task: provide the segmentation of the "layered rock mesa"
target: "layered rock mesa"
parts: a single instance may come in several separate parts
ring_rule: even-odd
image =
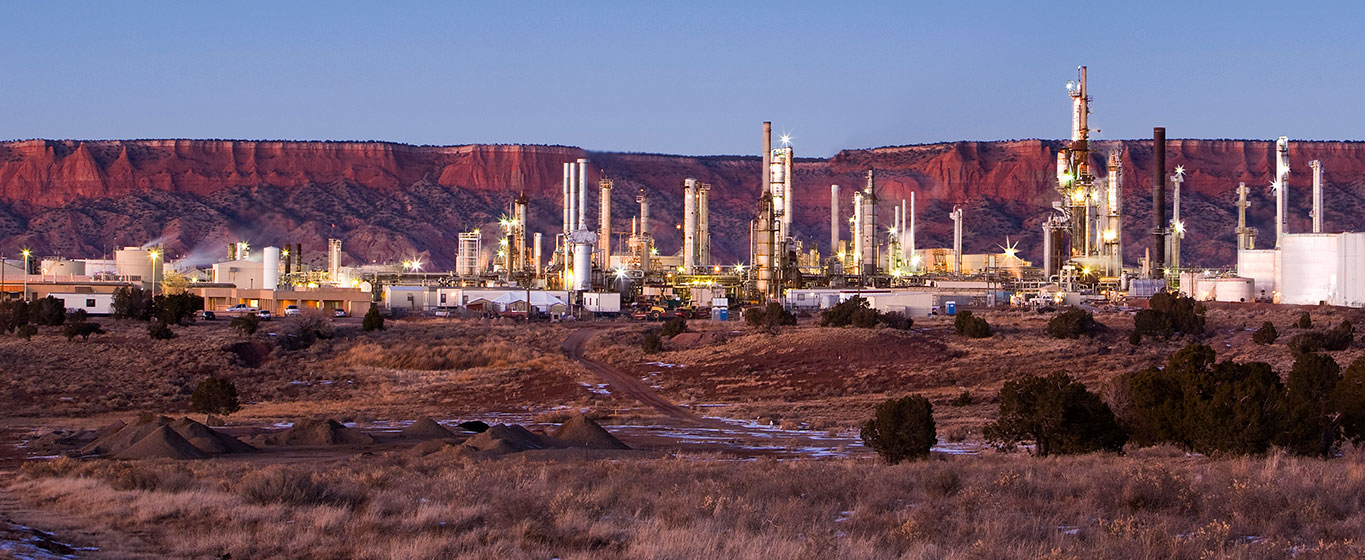
[[[254,244],[303,243],[307,261],[320,264],[327,237],[342,237],[347,263],[387,262],[422,255],[440,270],[453,266],[456,233],[493,224],[516,193],[526,192],[533,200],[531,230],[544,232],[549,246],[560,226],[561,163],[588,157],[592,185],[601,177],[613,178],[614,222],[623,231],[636,213],[635,194],[641,187],[651,194],[653,231],[664,253],[678,247],[682,179],[692,177],[711,183],[713,254],[726,263],[746,259],[749,221],[759,193],[758,156],[682,156],[584,151],[575,147],[515,145],[418,146],[397,143],[193,140],[75,141],[32,140],[0,144],[0,251],[11,255],[24,246],[44,255],[95,256],[122,245],[163,244],[171,255],[208,261],[220,257],[227,242],[244,239]],[[917,192],[920,247],[945,246],[952,226],[946,215],[956,204],[966,208],[968,252],[994,252],[1008,234],[1032,259],[1040,257],[1040,226],[1055,199],[1054,166],[1061,141],[1022,140],[997,142],[957,142],[843,151],[829,159],[799,159],[795,172],[796,234],[826,251],[830,183],[843,186],[842,213],[851,213],[850,188],[861,188],[866,168],[878,170],[879,197],[888,204]],[[1187,168],[1182,211],[1189,226],[1185,262],[1217,267],[1234,262],[1235,193],[1238,182],[1247,181],[1253,195],[1249,220],[1263,232],[1259,246],[1270,245],[1274,206],[1268,187],[1275,147],[1267,140],[1170,140],[1169,164]],[[1327,231],[1358,229],[1365,178],[1365,142],[1291,142],[1290,231],[1307,231],[1311,201],[1308,160],[1323,160]],[[1108,150],[1122,147],[1124,166],[1125,245],[1132,264],[1150,242],[1151,141],[1093,142],[1095,168],[1102,171]],[[596,212],[597,188],[589,191],[589,208]]]

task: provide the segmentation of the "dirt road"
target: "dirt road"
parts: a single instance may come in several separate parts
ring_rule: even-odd
[[[593,328],[581,328],[568,335],[563,344],[563,349],[569,357],[580,362],[590,371],[607,383],[616,394],[630,397],[656,410],[665,416],[700,426],[711,427],[725,427],[723,423],[702,418],[670,401],[657,393],[647,386],[639,379],[610,365],[588,358],[585,354],[585,347],[588,340],[601,330]]]

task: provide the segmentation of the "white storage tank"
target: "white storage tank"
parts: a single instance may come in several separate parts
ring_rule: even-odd
[[[1252,278],[1232,277],[1223,277],[1204,281],[1214,285],[1213,293],[1215,301],[1224,302],[1250,302],[1255,301],[1255,282]]]
[[[274,290],[278,287],[280,271],[280,248],[271,246],[266,247],[262,250],[263,272],[263,283],[262,288],[268,290]]]
[[[139,247],[126,247],[115,252],[115,269],[117,275],[132,280],[139,280],[150,285],[153,280],[153,266],[150,250]]]
[[[65,276],[84,276],[86,272],[85,262],[56,258],[42,260],[40,264],[40,272],[42,275]]]

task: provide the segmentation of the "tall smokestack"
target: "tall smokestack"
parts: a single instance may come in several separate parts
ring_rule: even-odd
[[[573,163],[567,162],[563,164],[563,208],[562,231],[565,235],[571,231],[571,220],[573,205],[573,200],[571,183],[574,170]]]
[[[909,219],[909,229],[908,233],[909,255],[908,260],[913,261],[916,250],[916,240],[915,236],[916,232],[915,211],[915,192],[910,192]]]
[[[764,120],[762,139],[763,143],[761,177],[761,193],[766,194],[769,192],[771,180],[771,122]]]
[[[533,262],[532,265],[535,274],[539,275],[541,270],[542,254],[542,232],[534,232]]]
[[[1151,274],[1152,278],[1164,278],[1165,254],[1165,230],[1166,216],[1165,212],[1166,146],[1165,127],[1154,127],[1153,136],[1153,147],[1154,151],[1153,166],[1153,234],[1154,238]]]
[[[577,218],[579,230],[587,230],[586,219],[586,211],[587,167],[588,159],[577,159],[578,167],[578,216]]]
[[[839,241],[839,229],[840,225],[839,218],[839,206],[838,202],[839,188],[838,184],[831,184],[831,218],[830,225],[831,229],[830,234],[830,255],[833,256],[837,253]]]

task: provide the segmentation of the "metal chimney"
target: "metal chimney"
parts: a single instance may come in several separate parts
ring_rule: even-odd
[[[1165,206],[1165,194],[1166,142],[1164,127],[1154,127],[1153,136],[1153,147],[1154,151],[1153,166],[1153,236],[1154,236],[1152,265],[1150,275],[1154,278],[1164,278],[1166,221]]]

